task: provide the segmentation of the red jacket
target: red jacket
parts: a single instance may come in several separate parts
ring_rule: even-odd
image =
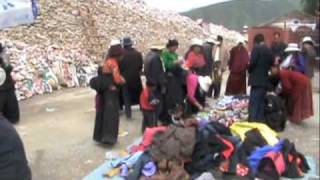
[[[153,110],[156,108],[150,104],[150,96],[151,94],[150,93],[151,91],[147,86],[143,91],[140,96],[140,105],[143,110]]]

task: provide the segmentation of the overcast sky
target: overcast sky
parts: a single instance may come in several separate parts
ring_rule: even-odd
[[[191,9],[209,5],[212,4],[223,2],[229,0],[145,0],[146,3],[151,6],[154,7],[165,10],[170,10],[178,12],[181,12],[186,11]]]

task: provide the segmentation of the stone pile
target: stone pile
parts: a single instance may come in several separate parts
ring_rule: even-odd
[[[93,62],[98,63],[102,61],[111,39],[120,38],[127,36],[132,37],[135,41],[137,49],[145,53],[152,44],[165,44],[168,38],[174,37],[178,39],[181,45],[179,53],[185,53],[188,47],[191,39],[195,37],[205,39],[214,33],[202,27],[196,22],[188,18],[172,12],[161,11],[153,8],[149,8],[142,0],[97,0],[93,1],[81,0],[40,0],[40,6],[41,14],[34,24],[26,26],[20,26],[0,31],[0,41],[5,42],[9,46],[10,60],[15,65],[28,74],[20,74],[24,79],[29,78],[28,84],[35,83],[39,77],[39,69],[45,72],[49,72],[48,68],[61,70],[51,70],[58,80],[57,84],[66,84],[67,87],[74,87],[79,86],[78,83],[65,83],[63,79],[63,71],[61,71],[63,64],[67,64],[72,69],[81,69],[82,65],[78,66],[78,62],[85,60],[89,67],[93,67]],[[30,94],[41,94],[42,92],[25,93],[20,86],[21,83],[17,83],[18,89],[22,99],[31,96]],[[229,39],[235,35],[227,30],[222,30],[222,35]],[[35,85],[29,85],[29,89]],[[59,66],[54,64],[60,62]],[[47,88],[49,93],[52,90]],[[69,74],[69,76],[79,76]]]

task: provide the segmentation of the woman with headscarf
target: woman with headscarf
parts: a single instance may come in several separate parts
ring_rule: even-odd
[[[186,56],[186,62],[184,65],[186,69],[190,69],[199,75],[203,75],[205,74],[205,70],[204,68],[206,64],[203,52],[203,41],[199,39],[196,38],[192,40],[191,46]]]
[[[305,60],[306,75],[311,79],[314,75],[314,70],[316,67],[316,59],[315,61],[317,54],[315,48],[314,43],[311,37],[307,36],[308,37],[304,37],[302,43],[302,55],[304,56]]]
[[[290,103],[289,103],[292,107],[293,108],[289,108],[289,112],[288,113],[290,116],[289,120],[294,123],[298,124],[302,122],[303,120],[313,116],[314,112],[313,111],[313,100],[311,83],[309,79],[304,75],[298,72],[286,70],[282,70],[278,67],[274,66],[273,68],[272,66],[272,74],[277,77],[278,77],[281,83],[282,90],[282,94],[290,99]]]
[[[108,53],[108,57],[105,62],[103,67],[98,68],[98,76],[92,79],[90,83],[91,88],[97,92],[96,99],[96,116],[93,139],[98,142],[105,144],[109,144],[113,145],[117,142],[119,126],[119,92],[118,87],[125,82],[119,71],[118,63],[123,53],[121,45],[111,45]]]
[[[247,50],[244,46],[244,41],[242,40],[238,40],[238,44],[230,51],[230,57],[229,66],[230,74],[227,83],[226,91],[225,95],[245,95],[247,86],[246,85],[246,72],[249,62],[249,55]]]
[[[290,43],[286,49],[285,50],[286,53],[288,53],[288,55],[285,60],[281,63],[280,68],[299,72],[303,74],[305,74],[306,73],[305,60],[301,53],[301,51],[297,44],[295,43]]]
[[[8,63],[7,63],[4,57],[5,51],[4,53],[4,48],[0,42],[0,113],[12,123],[18,123],[20,118],[19,106],[17,98],[15,92],[15,85],[14,81],[11,76],[11,71],[12,73],[13,67]]]

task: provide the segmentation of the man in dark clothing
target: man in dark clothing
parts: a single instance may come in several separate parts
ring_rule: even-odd
[[[207,76],[212,77],[213,71],[213,61],[214,63],[213,56],[213,49],[215,44],[215,40],[210,38],[204,43],[203,48],[204,57],[206,62],[205,71],[205,76]]]
[[[159,97],[159,101],[160,101],[156,108],[156,113],[158,117],[163,110],[163,103],[165,92],[165,75],[164,66],[161,59],[161,54],[164,47],[160,46],[152,46],[149,53],[146,56],[144,62],[144,70],[146,78],[146,81],[151,83],[155,85],[155,89],[153,94],[158,97]]]
[[[15,87],[14,82],[11,76],[11,71],[12,73],[13,68],[10,64],[6,62],[3,56],[4,56],[4,48],[1,43],[0,46],[0,113],[5,117],[12,123],[18,123],[20,118],[20,115],[18,101],[15,92]]]
[[[250,75],[249,76],[249,84],[251,87],[250,97],[249,104],[249,121],[253,121],[257,122],[265,120],[264,113],[264,100],[266,93],[268,85],[268,73],[270,69],[273,64],[273,58],[272,53],[266,45],[264,41],[264,36],[261,34],[257,34],[254,39],[255,46],[253,50],[252,50],[249,68],[248,70]]]
[[[274,35],[274,41],[273,41],[271,46],[271,50],[276,62],[275,63],[279,64],[284,60],[285,56],[286,56],[284,51],[287,46],[281,39],[280,33],[279,32],[275,32]]]
[[[0,180],[31,180],[31,173],[26,157],[24,149],[23,144],[18,134],[14,128],[0,113]]]
[[[128,37],[127,37],[123,39],[124,54],[123,58],[120,62],[120,71],[126,82],[121,88],[123,103],[120,101],[121,102],[120,106],[123,107],[122,106],[124,102],[126,116],[128,119],[132,119],[131,105],[135,105],[139,104],[139,98],[142,91],[142,84],[140,76],[142,71],[143,63],[143,61],[142,54],[133,48],[133,44],[132,40]]]

